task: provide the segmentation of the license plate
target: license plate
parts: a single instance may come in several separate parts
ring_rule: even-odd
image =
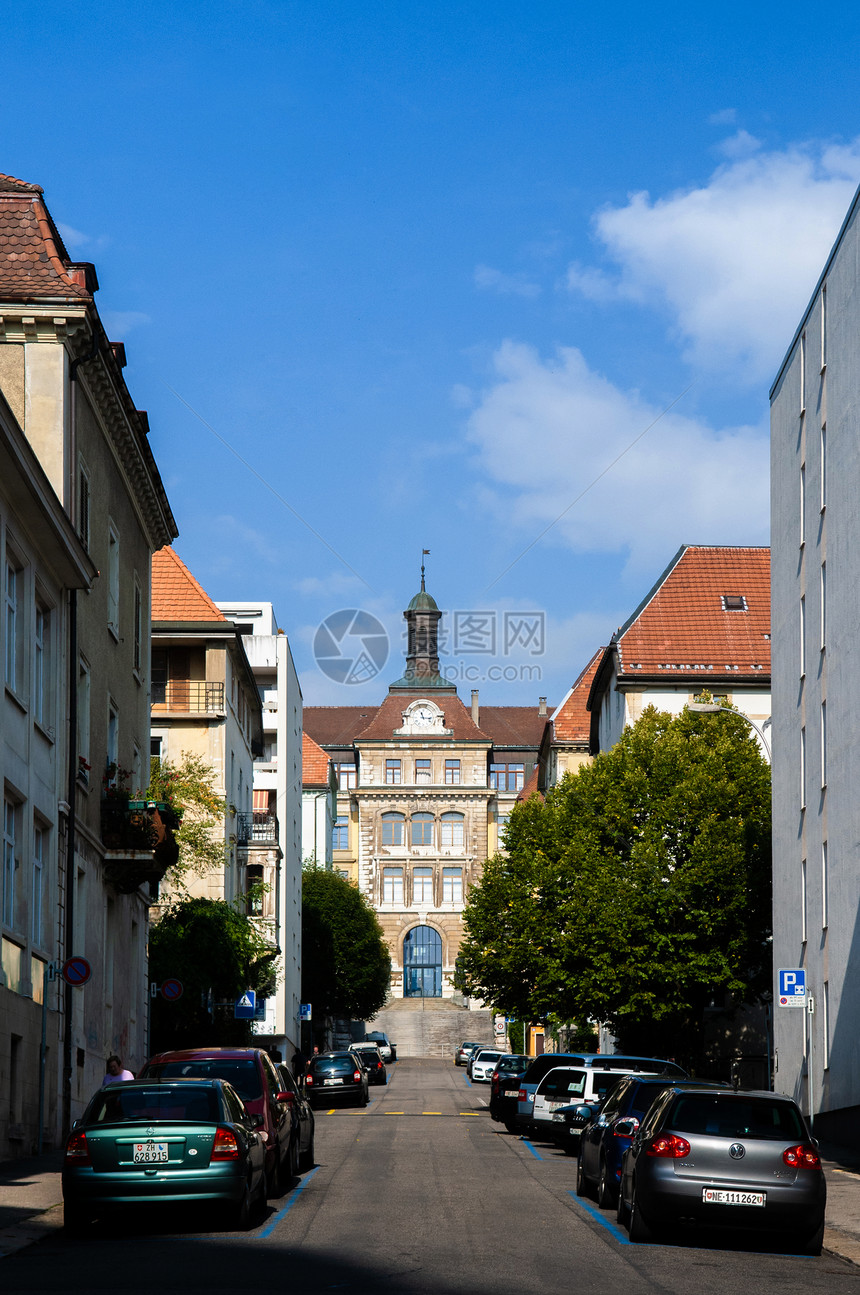
[[[324,1086],[342,1086],[343,1081],[339,1079],[325,1079],[324,1082]]]
[[[764,1207],[766,1203],[766,1192],[746,1192],[737,1190],[715,1189],[703,1188],[703,1203],[710,1204],[718,1204],[738,1206],[747,1206]]]
[[[145,1163],[164,1162],[168,1161],[168,1144],[163,1142],[134,1143],[133,1163]]]

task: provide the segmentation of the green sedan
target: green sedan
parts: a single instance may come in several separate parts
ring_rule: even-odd
[[[70,1133],[66,1146],[62,1179],[65,1225],[69,1231],[83,1230],[95,1216],[121,1211],[139,1212],[154,1205],[213,1205],[225,1226],[248,1227],[255,1210],[265,1208],[264,1143],[258,1131],[263,1117],[250,1114],[230,1084],[222,1080],[166,1080],[141,1080],[112,1084],[98,1091]]]

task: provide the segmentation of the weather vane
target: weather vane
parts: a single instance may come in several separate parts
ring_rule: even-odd
[[[425,570],[424,557],[430,555],[430,550],[426,549],[422,549],[421,572],[421,591],[425,593]]]

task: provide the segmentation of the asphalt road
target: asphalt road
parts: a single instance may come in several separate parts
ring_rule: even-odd
[[[181,1293],[231,1291],[345,1292],[402,1295],[560,1295],[571,1291],[613,1295],[722,1295],[749,1290],[860,1295],[860,1269],[832,1256],[809,1258],[771,1251],[687,1242],[633,1247],[608,1214],[574,1196],[574,1161],[546,1145],[523,1142],[489,1121],[486,1085],[469,1086],[463,1070],[438,1060],[404,1060],[392,1069],[388,1088],[373,1088],[367,1109],[317,1110],[316,1165],[281,1201],[270,1202],[268,1216],[247,1234],[194,1231],[184,1215],[127,1227],[97,1225],[85,1239],[68,1239],[62,1234],[0,1261],[0,1290],[3,1294],[52,1292]]]

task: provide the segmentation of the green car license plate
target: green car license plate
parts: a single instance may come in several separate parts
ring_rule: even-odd
[[[163,1142],[134,1143],[133,1163],[155,1163],[168,1161],[168,1144]]]

